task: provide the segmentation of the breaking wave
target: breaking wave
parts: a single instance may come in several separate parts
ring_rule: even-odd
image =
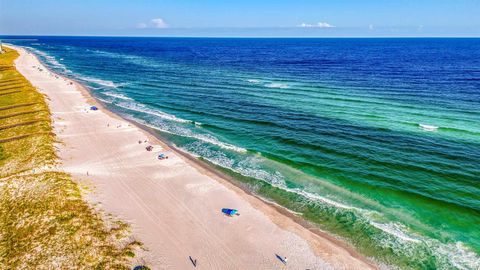
[[[289,85],[284,83],[277,83],[273,82],[271,83],[265,84],[265,87],[270,88],[277,88],[284,89],[289,88]]]
[[[217,151],[210,148],[201,142],[197,141],[181,147],[182,150],[195,156],[200,157],[216,165],[233,171],[241,175],[265,181],[273,185],[285,186],[285,181],[283,176],[278,172],[272,173],[262,169],[258,166],[259,158],[254,156],[246,156],[242,161],[236,161],[221,151]]]
[[[115,83],[111,81],[107,80],[104,80],[87,76],[78,76],[78,78],[84,81],[98,85],[109,88],[117,88],[122,87],[127,85],[127,83]]]
[[[54,69],[57,70],[59,70],[64,73],[71,73],[71,71],[67,69],[67,67],[58,61],[55,57],[50,55],[47,53],[31,47],[24,47],[26,48],[33,53],[43,59],[44,59],[47,64],[48,65]]]
[[[439,127],[438,126],[423,124],[419,124],[419,127],[425,131],[431,131],[429,132],[437,131]]]
[[[228,143],[222,142],[215,137],[209,134],[199,134],[192,131],[188,129],[179,126],[171,125],[161,122],[155,121],[147,123],[145,120],[140,120],[132,117],[131,120],[151,128],[157,130],[175,135],[194,139],[214,145],[224,149],[236,152],[244,153],[248,151],[245,149]],[[159,116],[157,113],[151,115]],[[191,123],[188,119],[183,121],[188,121]],[[161,116],[161,118],[165,118]]]
[[[162,112],[158,110],[151,109],[142,104],[140,104],[133,102],[121,102],[114,105],[129,110],[147,114],[150,115],[156,116],[167,120],[182,123],[192,123],[192,121],[179,118],[173,115],[166,113]]]
[[[97,97],[97,99],[104,103],[113,104],[113,103],[114,102],[110,101],[100,98]]]
[[[119,99],[126,100],[133,100],[133,99],[128,97],[124,95],[119,93],[107,92],[105,92],[101,93],[107,96]]]

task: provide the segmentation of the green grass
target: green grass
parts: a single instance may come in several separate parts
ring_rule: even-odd
[[[129,269],[135,250],[142,245],[138,242],[130,239],[129,227],[125,224],[103,216],[82,199],[82,191],[69,175],[61,172],[35,170],[56,164],[57,160],[54,149],[55,136],[52,132],[51,118],[45,99],[13,66],[13,62],[18,56],[17,52],[7,48],[5,53],[0,55],[0,269]]]

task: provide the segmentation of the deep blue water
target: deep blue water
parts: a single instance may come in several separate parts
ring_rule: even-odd
[[[178,147],[221,168],[257,193],[302,214],[321,228],[345,239],[366,255],[389,265],[420,269],[480,269],[480,39],[245,39],[33,37],[34,40],[6,40],[12,43],[25,46],[37,54],[52,69],[85,83],[96,97],[110,108],[128,118],[151,127]]]

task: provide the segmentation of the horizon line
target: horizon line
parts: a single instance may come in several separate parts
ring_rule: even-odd
[[[167,35],[163,36],[155,35],[74,35],[52,34],[45,35],[43,34],[25,34],[27,35],[19,34],[0,34],[0,37],[101,37],[136,38],[254,38],[271,39],[275,38],[304,39],[337,39],[346,39],[350,38],[361,39],[363,38],[368,39],[376,39],[387,38],[391,39],[398,38],[410,39],[435,38],[476,38],[480,38],[480,36],[303,36],[305,37],[299,36],[203,36]]]

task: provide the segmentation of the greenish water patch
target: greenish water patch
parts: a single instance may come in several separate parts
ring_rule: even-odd
[[[399,239],[398,235],[394,236],[372,225],[372,221],[363,216],[365,210],[359,209],[347,209],[311,199],[301,195],[253,178],[244,176],[200,158],[204,162],[231,177],[240,185],[260,196],[268,199],[288,209],[301,214],[304,219],[315,224],[321,229],[331,233],[353,245],[362,253],[367,256],[388,264],[410,269],[453,269],[457,268],[444,256],[448,254],[437,253],[436,248],[441,249],[443,244],[432,240],[428,240],[405,235]],[[391,230],[399,229],[396,233],[402,233],[400,229],[405,230],[407,228],[396,228],[392,226]],[[374,218],[375,211],[365,215]],[[468,257],[465,262],[458,261],[468,267]],[[295,188],[293,182],[289,188]],[[417,260],[411,260],[413,255]]]

